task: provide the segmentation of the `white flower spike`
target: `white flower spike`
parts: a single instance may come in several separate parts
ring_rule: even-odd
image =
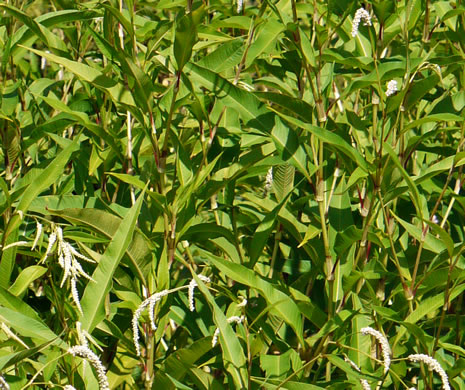
[[[1,376],[0,377],[0,390],[9,390],[10,388],[8,384],[5,379]]]
[[[430,371],[435,371],[441,378],[443,385],[443,390],[450,390],[451,388],[449,384],[448,377],[445,371],[441,366],[437,360],[425,354],[412,354],[408,356],[408,360],[415,362],[421,362],[425,363],[428,367]]]
[[[360,8],[356,11],[352,24],[352,30],[351,34],[354,38],[358,33],[360,21],[363,19],[365,27],[366,26],[371,26],[371,17],[369,13],[364,8]]]
[[[238,305],[237,303],[237,308],[239,308],[246,307],[248,302],[246,298],[242,298],[242,300]]]
[[[156,330],[156,327],[154,319],[154,308],[155,304],[165,296],[169,294],[170,291],[166,290],[153,294],[142,302],[134,313],[132,321],[133,337],[134,344],[136,349],[137,356],[141,355],[139,340],[140,336],[139,335],[138,321],[142,313],[148,305],[149,307],[149,314],[151,326],[152,330]]]
[[[265,181],[265,188],[264,186],[265,194],[267,194],[271,190],[273,182],[273,167],[270,167],[267,173]]]
[[[237,0],[237,13],[241,13],[241,12],[243,8],[243,4],[244,0]]]
[[[41,236],[43,229],[43,227],[41,223],[37,222],[36,225],[36,235],[32,245],[31,250],[34,250],[37,245],[38,242]]]
[[[188,292],[189,308],[191,312],[195,311],[195,307],[194,292],[196,287],[198,286],[196,281],[194,280],[196,279],[192,279],[190,283],[189,282]],[[210,283],[211,279],[203,275],[196,275],[205,283]]]
[[[78,356],[85,359],[89,361],[96,371],[100,389],[103,390],[110,390],[108,379],[106,375],[106,371],[103,365],[97,355],[91,351],[88,347],[82,346],[74,346],[67,351],[74,356]]]
[[[228,318],[227,317],[227,322],[230,323],[235,323],[239,324],[243,322],[244,318],[244,316],[233,316]],[[217,344],[220,331],[219,328],[216,328],[212,339],[212,347],[215,347],[216,343]]]
[[[387,87],[386,96],[388,97],[393,95],[398,91],[398,87],[397,82],[396,80],[392,80],[387,83]]]
[[[374,337],[378,342],[381,346],[383,358],[384,369],[384,373],[388,372],[390,367],[391,359],[391,352],[388,340],[386,338],[382,333],[370,327],[365,327],[360,330],[362,334],[366,335],[370,335]]]
[[[80,313],[83,314],[78,293],[77,286],[78,277],[82,276],[88,280],[93,281],[90,275],[85,272],[77,259],[81,259],[90,262],[94,263],[95,261],[81,254],[68,242],[64,240],[62,229],[58,226],[55,226],[49,237],[49,243],[47,248],[45,257],[50,255],[54,246],[55,242],[57,242],[57,248],[58,262],[64,272],[60,286],[61,289],[64,285],[67,279],[70,279],[71,295]]]

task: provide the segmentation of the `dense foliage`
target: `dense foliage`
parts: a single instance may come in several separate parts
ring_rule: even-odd
[[[464,118],[465,8],[461,1],[246,0],[89,0],[12,0],[0,3],[1,94],[0,99],[1,168],[0,183],[0,324],[0,388],[23,389],[55,388],[78,389],[318,389],[379,388],[402,389],[465,388],[464,307],[465,275],[464,200],[461,196],[465,158]]]

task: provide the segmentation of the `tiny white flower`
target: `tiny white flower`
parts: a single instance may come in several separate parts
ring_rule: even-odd
[[[265,188],[268,188],[268,191],[271,187],[273,182],[273,167],[270,167],[267,173],[266,177],[266,181]]]
[[[50,234],[49,239],[49,243],[46,252],[45,257],[49,256],[50,255],[54,244],[55,244],[57,237],[57,235],[55,231],[54,231]]]
[[[238,304],[237,305],[238,308],[242,307],[246,307],[247,303],[248,303],[247,299],[243,298],[242,297],[242,301]]]
[[[89,361],[96,371],[100,389],[103,390],[110,390],[105,368],[96,354],[91,351],[88,347],[82,346],[74,346],[67,351],[74,356],[78,356],[85,359]]]
[[[243,5],[244,0],[237,0],[237,13],[240,13],[242,11]]]
[[[195,311],[195,307],[194,292],[195,288],[198,286],[196,281],[194,280],[196,279],[192,279],[188,287],[188,292],[189,308],[191,312]],[[196,275],[205,283],[210,283],[211,279],[203,275]]]
[[[14,247],[27,245],[29,243],[26,241],[19,241],[6,245],[4,248],[3,246],[3,251],[4,251],[10,248]]]
[[[360,379],[360,382],[363,390],[371,390],[371,388],[367,380],[364,379]],[[347,357],[344,357],[344,360],[352,366],[356,371],[361,372],[360,368],[351,360]]]
[[[63,243],[64,239],[63,238],[63,232],[61,227],[57,226],[55,228],[55,233],[56,233],[59,244]]]
[[[88,335],[87,331],[83,330],[81,324],[82,323],[78,321],[77,323],[76,321],[76,327],[78,335],[79,342],[81,346],[88,347]]]
[[[70,281],[71,291],[72,297],[80,313],[83,314],[83,311],[80,303],[80,299],[79,294],[77,288],[77,282],[75,277],[72,277]]]
[[[381,346],[383,358],[384,369],[384,373],[388,372],[390,367],[391,359],[391,352],[388,340],[386,338],[382,333],[370,327],[365,327],[360,330],[362,334],[366,335],[370,335],[374,337],[378,342]]]
[[[55,226],[49,238],[49,242],[46,253],[46,257],[51,254],[55,242],[57,242],[57,248],[58,262],[63,271],[63,276],[59,287],[62,288],[67,280],[70,279],[71,292],[72,298],[81,314],[83,313],[80,303],[77,287],[77,279],[81,276],[91,281],[95,281],[83,269],[77,258],[90,262],[94,262],[93,260],[79,253],[69,242],[65,241],[61,227]]]
[[[388,97],[394,95],[398,90],[397,82],[396,80],[392,80],[387,83],[387,87],[386,96]]]
[[[227,317],[227,322],[230,323],[235,323],[239,324],[243,322],[244,318],[244,316],[232,316],[228,318]],[[220,332],[220,328],[216,328],[212,339],[212,347],[216,347],[214,346],[217,344]]]
[[[66,385],[64,388],[64,390],[77,390],[71,385]]]
[[[363,390],[371,390],[371,388],[367,380],[364,379],[360,379],[360,382]]]
[[[1,376],[0,377],[0,390],[9,390],[10,388],[8,384],[5,379]]]
[[[32,245],[31,250],[34,250],[40,238],[42,233],[43,227],[41,223],[37,222],[36,225],[36,235]]]
[[[364,8],[360,8],[356,11],[352,24],[352,30],[351,34],[354,38],[358,33],[360,21],[363,19],[364,21],[364,25],[367,26],[371,26],[371,17],[369,13]]]
[[[270,191],[272,187],[273,181],[273,167],[270,167],[267,173],[265,180],[264,193],[264,197],[266,197]]]
[[[76,257],[91,263],[95,263],[95,261],[83,255],[76,250],[73,246],[69,245],[69,248],[72,254]]]
[[[415,362],[421,362],[425,363],[428,367],[430,371],[435,371],[441,378],[443,386],[442,385],[443,390],[449,390],[451,389],[449,384],[448,377],[446,373],[437,360],[425,354],[412,354],[408,356],[408,360]]]

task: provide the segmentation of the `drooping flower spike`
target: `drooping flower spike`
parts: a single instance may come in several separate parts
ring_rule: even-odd
[[[364,8],[360,8],[356,11],[352,24],[352,30],[351,34],[353,38],[354,37],[358,34],[359,26],[359,25],[362,19],[363,20],[365,26],[371,26],[371,17],[369,13]]]
[[[384,373],[388,373],[391,362],[391,352],[388,340],[386,338],[382,333],[370,327],[365,327],[360,330],[362,334],[366,335],[370,335],[374,337],[378,342],[381,346],[383,358]]]
[[[192,279],[190,283],[189,282],[188,292],[189,308],[191,312],[195,311],[195,307],[194,292],[196,287],[198,286],[196,281],[194,280],[196,279]],[[205,283],[210,283],[211,279],[206,276],[202,275],[198,275],[199,278]]]
[[[412,354],[408,356],[408,360],[415,362],[420,362],[424,363],[428,366],[429,370],[437,373],[441,378],[443,386],[442,385],[443,390],[450,390],[451,388],[449,384],[448,376],[437,360],[425,354]]]
[[[149,317],[151,328],[154,332],[157,328],[154,316],[154,310],[156,303],[169,294],[182,289],[188,289],[189,301],[189,308],[191,311],[195,311],[194,291],[197,284],[193,278],[189,284],[169,290],[165,290],[155,293],[143,301],[134,312],[132,320],[133,340],[137,356],[141,356],[141,351],[139,341],[140,337],[139,330],[139,319],[145,309],[148,308]],[[210,278],[203,275],[197,275],[204,283],[210,283]]]
[[[165,296],[171,292],[168,290],[164,290],[154,294],[149,297],[142,302],[134,313],[132,321],[133,337],[134,344],[136,349],[137,356],[141,355],[139,340],[140,337],[139,334],[138,322],[141,315],[147,306],[149,307],[149,314],[150,322],[152,330],[156,330],[157,328],[155,324],[154,317],[154,308],[155,304],[159,301]]]
[[[74,346],[67,351],[74,356],[77,356],[86,359],[93,366],[96,371],[100,390],[110,390],[108,379],[106,375],[106,371],[103,365],[97,355],[91,351],[88,347],[84,346]]]

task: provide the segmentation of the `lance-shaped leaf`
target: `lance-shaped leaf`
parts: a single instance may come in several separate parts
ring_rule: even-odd
[[[298,137],[292,129],[291,129],[282,122],[279,117],[275,117],[275,126],[271,134],[273,140],[283,160],[291,164],[295,167],[311,182],[311,175],[307,168],[307,156],[302,146],[299,141]]]
[[[6,324],[22,336],[27,337],[45,342],[52,342],[61,348],[67,349],[66,343],[62,340],[46,325],[40,320],[35,319],[21,313],[16,310],[12,310],[5,307],[0,307],[0,321]]]
[[[303,324],[300,310],[295,302],[285,293],[281,291],[275,286],[258,275],[253,271],[239,264],[234,263],[213,255],[211,253],[203,252],[203,255],[207,257],[210,262],[229,277],[238,282],[258,290],[261,294],[273,308],[271,312],[277,315],[291,327],[295,332],[301,344],[305,344],[303,337]]]
[[[131,94],[123,85],[108,77],[98,70],[85,64],[78,62],[69,60],[63,57],[57,56],[53,54],[30,48],[26,48],[29,50],[40,56],[46,58],[47,60],[61,65],[79,78],[90,83],[99,89],[109,94],[112,100],[116,103],[124,104],[130,106],[136,106],[133,98]]]
[[[21,223],[21,212],[24,216],[32,201],[42,192],[50,187],[63,173],[65,165],[67,164],[73,151],[77,150],[79,143],[79,135],[62,151],[55,158],[37,177],[28,187],[22,196],[16,209],[17,211],[11,219],[7,229],[4,233],[4,244],[9,244],[18,240],[18,228]],[[12,247],[2,252],[2,258],[0,264],[0,286],[7,289],[9,283],[13,266],[15,260],[17,247]]]
[[[118,266],[120,261],[132,240],[134,230],[140,211],[145,192],[143,191],[136,202],[128,212],[119,226],[112,240],[108,246],[91,278],[96,282],[89,282],[85,290],[81,303],[84,313],[81,320],[83,328],[91,333],[95,327],[104,317],[104,301],[110,289],[113,276]]]
[[[194,274],[194,276],[199,288],[212,308],[215,322],[217,325],[220,332],[220,343],[223,354],[223,363],[226,369],[231,375],[235,383],[237,389],[245,388],[247,381],[246,359],[241,345],[237,337],[223,312],[216,303],[213,297],[207,288],[199,278]]]
[[[203,6],[198,9],[181,17],[176,25],[175,37],[173,50],[177,65],[178,72],[181,72],[184,66],[189,60],[192,54],[192,49],[197,40],[197,25],[200,21],[203,15],[204,8]]]

